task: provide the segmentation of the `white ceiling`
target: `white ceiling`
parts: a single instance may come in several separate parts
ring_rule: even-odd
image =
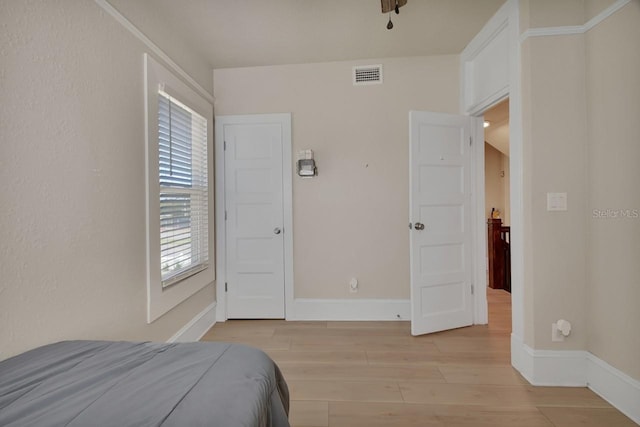
[[[401,8],[399,15],[392,14],[393,30],[386,30],[388,15],[381,14],[380,0],[109,0],[111,4],[136,25],[141,27],[152,18],[163,23],[169,30],[179,33],[190,46],[207,60],[212,68],[222,68],[336,61],[392,57],[403,57],[459,53],[506,0],[409,0],[407,5]]]

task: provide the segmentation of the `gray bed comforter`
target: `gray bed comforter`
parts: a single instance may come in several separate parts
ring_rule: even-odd
[[[90,427],[170,426],[183,427],[211,426],[222,427],[289,427],[288,416],[289,399],[287,386],[278,368],[272,360],[260,350],[238,344],[216,343],[177,343],[171,344],[93,341],[69,341],[44,346],[0,362],[0,427],[51,426]]]

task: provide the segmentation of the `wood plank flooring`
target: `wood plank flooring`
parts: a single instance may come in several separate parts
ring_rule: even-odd
[[[619,427],[637,425],[587,388],[532,387],[510,365],[510,295],[503,291],[488,289],[489,309],[489,325],[476,326],[417,337],[411,337],[409,322],[289,322],[278,320],[237,320],[218,323],[203,337],[204,341],[240,342],[262,349],[278,363],[289,385],[292,400],[290,418],[293,427],[389,427],[461,426],[572,427]]]

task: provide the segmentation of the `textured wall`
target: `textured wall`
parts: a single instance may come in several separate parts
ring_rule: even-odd
[[[640,298],[640,213],[639,171],[640,105],[640,51],[636,48],[640,35],[640,2],[634,0],[584,34],[529,38],[522,44],[525,211],[526,258],[525,285],[525,343],[537,349],[575,349],[586,350],[636,379],[640,378],[640,334],[636,331],[640,320],[638,305]],[[561,317],[573,322],[572,334],[563,344],[550,341],[550,323]],[[568,191],[568,212],[546,212],[545,192]],[[553,17],[556,7],[565,6],[544,2],[524,1],[523,18],[534,9],[537,17]],[[613,2],[608,0],[586,0],[584,5],[585,22]]]
[[[588,351],[640,381],[640,308],[640,199],[640,169],[637,164],[640,158],[640,53],[637,43],[640,39],[640,1],[634,0],[607,20],[588,32],[586,37],[588,98],[589,160],[589,205],[588,209],[589,263],[588,299],[589,325]]]
[[[508,211],[508,182],[505,186],[505,180],[508,180],[505,168],[508,169],[508,164],[509,158],[489,144],[485,142],[485,218],[491,218],[491,212],[492,208],[498,209],[504,225],[508,225],[507,219]]]
[[[376,59],[358,64],[384,64],[384,84],[354,87],[351,80],[353,62],[346,62],[214,70],[215,115],[286,112],[292,112],[293,150],[314,149],[320,176],[305,180],[294,176],[293,191],[295,297],[300,298],[409,298],[409,172],[408,116],[411,109],[454,113],[458,112],[458,94],[459,64],[457,55],[404,59]],[[359,278],[361,288],[357,294],[348,293],[348,283],[351,277]]]
[[[161,47],[164,52],[202,86],[206,90],[211,93],[213,89],[213,82],[211,76],[212,66],[201,53],[195,49],[191,42],[184,39],[180,23],[175,20],[167,20],[154,5],[152,1],[110,0],[106,0],[139,30],[156,44]],[[188,22],[189,27],[194,23]]]
[[[585,0],[520,0],[521,19],[520,22],[522,31],[531,28],[554,27],[564,26],[581,25],[585,23]]]
[[[145,220],[143,64],[144,47],[119,24],[90,0],[38,1],[1,0],[0,8],[0,219],[0,358],[52,341],[77,338],[110,339],[166,340],[214,300],[214,288],[208,287],[151,325],[146,325]]]
[[[525,230],[526,250],[525,314],[527,327],[524,341],[535,349],[582,350],[586,348],[587,335],[586,312],[586,223],[587,197],[586,90],[584,69],[585,61],[584,35],[531,37],[523,43],[523,59],[525,71],[523,81],[523,110],[525,158],[525,220],[529,229]],[[571,321],[574,327],[570,338],[562,343],[551,343],[551,324],[561,318]],[[567,192],[568,210],[563,212],[547,212],[546,194],[550,192]]]

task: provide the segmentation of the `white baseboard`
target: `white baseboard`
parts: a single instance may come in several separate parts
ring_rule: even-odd
[[[587,386],[586,373],[586,358],[588,351],[570,351],[536,350],[523,343],[522,339],[512,333],[511,340],[512,364],[532,385],[541,386],[558,386],[583,387]]]
[[[558,351],[533,349],[523,343],[520,338],[512,335],[511,344],[513,366],[533,385],[540,386],[561,386],[588,387],[635,422],[640,424],[640,382],[608,364],[591,353],[586,351]]]
[[[583,387],[587,387],[586,372],[586,357],[588,353],[584,351],[569,351],[535,350],[524,344],[523,350],[524,366],[532,368],[523,375],[530,383],[537,386],[552,386]]]
[[[529,372],[527,368],[524,365],[523,358],[522,354],[523,340],[512,332],[511,335],[511,362],[512,366],[522,374],[524,372]]]
[[[410,320],[410,300],[357,299],[295,299],[293,302],[293,308],[292,313],[287,313],[287,320],[306,321],[377,321]]]
[[[192,342],[199,341],[204,335],[216,322],[216,302],[214,302],[198,314],[175,334],[166,341],[170,343],[175,342]]]
[[[588,353],[586,362],[587,370],[587,383],[589,388],[634,421],[635,423],[640,424],[640,382],[632,378],[590,353]]]

